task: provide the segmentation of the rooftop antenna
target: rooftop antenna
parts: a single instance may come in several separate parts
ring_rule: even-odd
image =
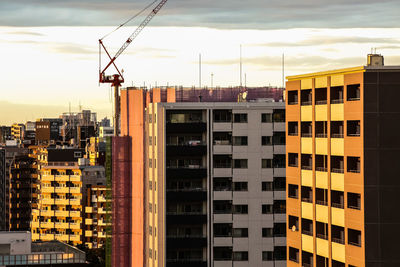
[[[282,55],[282,88],[285,88],[285,73],[284,75],[285,71],[285,65],[284,67],[285,63],[285,61],[284,52]]]
[[[247,88],[247,73],[245,73],[245,88]]]
[[[215,74],[211,73],[211,88],[213,88],[213,79],[214,75]]]
[[[240,87],[242,87],[242,45],[240,45]]]
[[[199,55],[199,87],[200,89],[202,85],[201,84],[201,69],[202,65],[200,64],[202,64],[201,59],[201,52]]]

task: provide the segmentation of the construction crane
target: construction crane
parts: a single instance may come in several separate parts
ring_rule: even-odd
[[[169,0],[161,0],[158,4],[138,27],[131,35],[122,46],[114,56],[112,57],[106,48],[103,42],[104,37],[99,40],[99,60],[100,58],[99,67],[99,83],[110,83],[114,88],[114,100],[115,104],[114,125],[114,135],[117,136],[119,135],[120,106],[119,95],[119,89],[124,80],[123,73],[123,69],[121,74],[121,72],[116,65],[115,61],[126,49],[140,33],[160,10],[165,4]],[[102,47],[110,60],[104,69],[101,68],[101,47]],[[105,72],[112,64],[118,73],[111,75],[106,75]],[[116,28],[118,29],[127,23],[125,23]],[[155,0],[151,5],[159,0]],[[143,11],[143,9],[139,14]]]

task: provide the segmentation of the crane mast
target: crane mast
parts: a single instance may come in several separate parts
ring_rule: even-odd
[[[114,88],[114,100],[115,104],[114,125],[114,135],[117,136],[119,135],[119,125],[120,113],[119,88],[124,81],[123,75],[119,70],[115,63],[115,61],[126,49],[134,40],[160,10],[165,4],[169,0],[162,0],[150,13],[145,19],[131,35],[112,58],[104,44],[102,39],[99,39],[100,56],[101,54],[101,47],[103,48],[106,54],[110,60],[104,69],[99,68],[99,83],[110,83]],[[105,72],[112,64],[118,73],[111,75],[106,75]]]

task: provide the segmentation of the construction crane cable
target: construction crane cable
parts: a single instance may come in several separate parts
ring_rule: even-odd
[[[154,0],[153,2],[146,6],[146,7],[136,14],[120,25],[115,29],[104,36],[99,40],[102,40],[113,33],[119,29],[124,26],[132,20],[140,15],[146,10],[149,8],[159,0]]]

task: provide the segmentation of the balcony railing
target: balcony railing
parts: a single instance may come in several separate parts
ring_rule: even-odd
[[[288,136],[298,136],[298,132],[290,132],[289,131]]]
[[[344,204],[342,203],[333,203],[335,202],[331,203],[331,206],[337,208],[344,209]]]
[[[361,244],[359,243],[354,242],[350,241],[348,241],[348,244],[359,247],[361,247]]]
[[[347,172],[352,173],[360,173],[360,170],[358,169],[350,169],[348,170],[347,171]]]
[[[344,173],[344,169],[334,168],[333,169],[332,167],[331,172],[336,173]]]
[[[317,133],[315,134],[316,138],[327,138],[327,133]]]
[[[348,98],[347,101],[356,101],[360,100],[360,97],[355,97],[351,98]]]
[[[333,133],[331,136],[331,138],[344,138],[344,134],[342,133]]]
[[[302,164],[301,169],[306,170],[312,170],[312,166],[307,165],[303,165]]]
[[[325,172],[327,172],[327,168],[325,167],[316,167],[316,171]]]
[[[301,104],[303,106],[307,106],[312,105],[312,101],[302,101]]]
[[[359,137],[360,135],[360,133],[348,133],[347,136],[352,137]]]
[[[315,101],[316,105],[323,105],[327,104],[327,100],[319,100]]]
[[[308,132],[309,133],[301,133],[301,137],[305,137],[310,138],[312,137],[312,133]]]
[[[323,200],[316,200],[316,204],[326,206],[328,205],[328,202]]]
[[[321,239],[328,240],[328,235],[326,234],[320,234],[318,233],[317,232],[316,237]]]
[[[340,104],[344,102],[344,100],[342,99],[332,99],[331,102],[331,104]]]
[[[309,230],[303,229],[302,230],[302,234],[309,235],[309,236],[313,236],[313,232]]]
[[[336,238],[332,237],[332,242],[333,242],[341,244],[345,244],[345,243],[344,239],[338,238]]]
[[[289,260],[294,262],[299,263],[299,259],[298,258],[290,257],[289,255]]]
[[[348,205],[348,208],[359,210],[361,210],[361,207],[359,206]]]
[[[303,197],[302,199],[301,197],[301,201],[303,202],[312,203],[312,201],[313,203],[312,198]]]

